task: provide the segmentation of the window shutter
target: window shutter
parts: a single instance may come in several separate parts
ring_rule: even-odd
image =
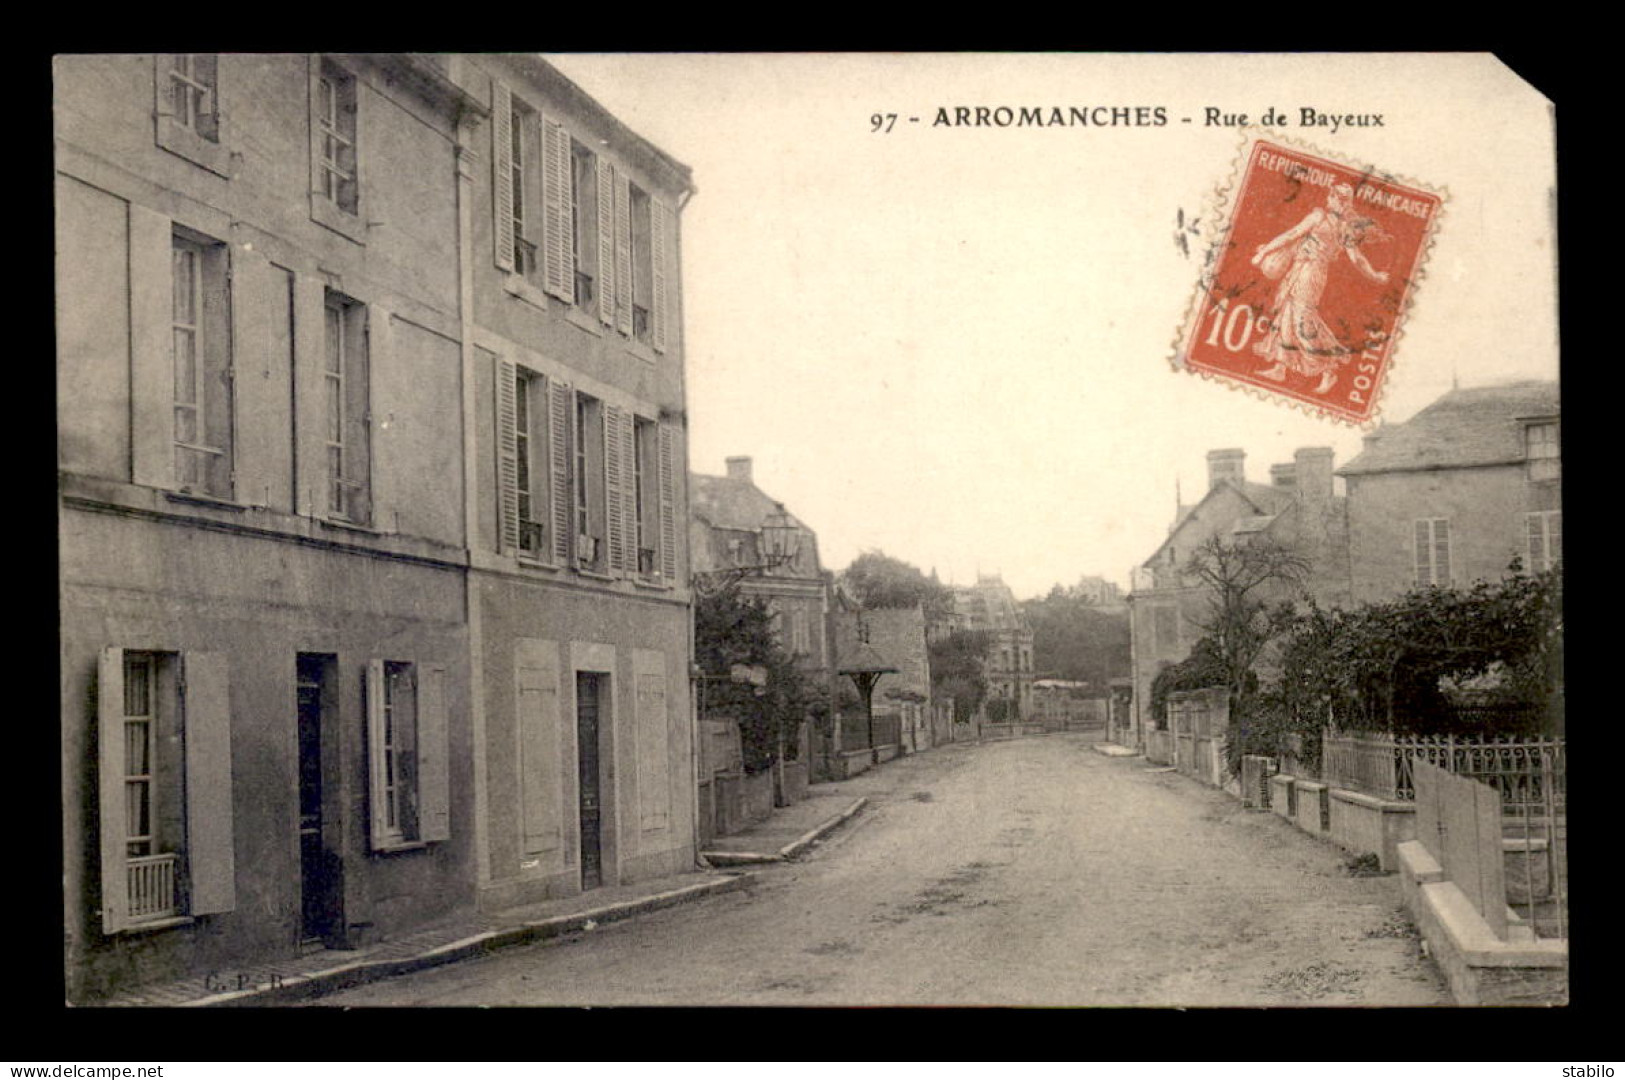
[[[294,288],[294,366],[296,491],[296,512],[308,516],[321,516],[325,513],[327,466],[324,430],[324,349],[325,283],[317,275],[296,274]]]
[[[655,650],[635,649],[633,655],[635,689],[638,796],[641,828],[648,830],[665,829],[669,824],[671,795],[670,722],[666,690],[667,677],[664,653]]]
[[[544,290],[567,303],[574,302],[574,255],[571,225],[571,157],[569,136],[560,125],[549,120],[542,122],[543,142],[544,240]]]
[[[634,300],[634,284],[632,264],[631,235],[630,180],[624,175],[617,175],[614,189],[616,232],[614,252],[617,284],[615,322],[620,333],[630,336],[633,332],[632,311]]]
[[[521,797],[521,841],[523,854],[556,851],[562,844],[563,801],[561,780],[563,764],[559,748],[560,727],[558,661],[557,644],[552,641],[520,638],[515,641],[515,670],[517,713],[519,786]]]
[[[520,548],[516,394],[516,368],[512,361],[498,357],[496,363],[497,480],[499,497],[499,549],[508,552],[516,552]]]
[[[651,225],[653,332],[653,347],[660,352],[666,351],[670,334],[669,292],[672,282],[669,261],[671,244],[668,232],[671,225],[671,213],[664,204],[651,198],[650,202],[652,216]]]
[[[384,703],[385,685],[384,662],[380,660],[369,660],[366,665],[363,687],[367,734],[369,811],[371,848],[376,851],[385,849],[389,843],[386,810],[384,747]]]
[[[381,308],[358,305],[352,309],[352,315],[362,319],[359,337],[358,362],[346,375],[347,384],[360,379],[360,408],[347,415],[349,429],[346,434],[353,470],[347,469],[349,478],[358,482],[359,517],[362,522],[381,527],[385,524],[381,510],[396,512],[398,505],[386,487],[393,475],[376,464],[380,461],[388,466],[390,446],[373,421],[380,380],[374,377],[375,371],[389,372],[393,348],[393,320],[391,311]]]
[[[660,572],[666,583],[673,586],[677,585],[677,547],[678,527],[676,517],[676,458],[675,433],[669,425],[660,425],[658,459],[660,517]]]
[[[129,208],[129,261],[131,348],[131,418],[133,479],[136,484],[162,488],[175,486],[175,455],[173,301],[173,225],[169,218],[132,203]]]
[[[1430,561],[1431,550],[1430,541],[1431,537],[1429,520],[1423,519],[1415,520],[1413,543],[1416,585],[1429,585],[1432,579]]]
[[[625,480],[628,462],[623,458],[621,429],[626,423],[626,412],[617,406],[605,404],[603,428],[605,472],[605,492],[608,552],[608,563],[611,573],[623,573],[627,571],[625,517]]]
[[[184,736],[186,784],[187,858],[191,888],[190,914],[199,915],[232,911],[235,905],[235,868],[233,834],[233,793],[231,751],[231,714],[226,658],[218,653],[191,652],[184,655]]]
[[[495,265],[505,271],[515,270],[513,259],[515,233],[512,146],[512,101],[510,89],[503,83],[493,80],[493,100],[492,104],[494,248]]]
[[[615,211],[616,172],[612,165],[601,155],[596,157],[597,177],[599,316],[604,326],[613,326],[616,319],[617,294],[619,287],[616,259],[613,255],[615,248]]]
[[[626,549],[626,571],[629,576],[636,576],[639,571],[637,500],[636,420],[634,414],[628,411],[623,413],[619,434],[621,443],[621,459],[623,463],[622,525]]]
[[[1438,519],[1433,522],[1434,532],[1434,579],[1437,584],[1447,587],[1451,582],[1449,523],[1447,519]]]
[[[449,720],[446,698],[446,669],[442,666],[428,666],[421,669],[418,688],[417,775],[418,788],[419,826],[418,839],[425,842],[444,841],[450,839],[449,816]]]
[[[574,494],[571,484],[572,456],[573,443],[570,436],[573,419],[573,395],[569,385],[548,379],[551,503],[553,522],[553,551],[555,560],[562,566],[569,562],[574,531]]]
[[[100,842],[100,880],[102,929],[105,934],[116,934],[128,924],[128,889],[126,877],[126,805],[124,788],[125,762],[123,648],[111,647],[102,650],[99,659],[97,684],[98,804],[98,827]]]
[[[232,251],[231,297],[232,301],[232,364],[236,401],[232,411],[235,421],[233,456],[237,476],[236,497],[244,503],[286,510],[291,507],[289,438],[292,428],[289,412],[289,290],[286,272],[274,267],[259,254],[236,246]]]

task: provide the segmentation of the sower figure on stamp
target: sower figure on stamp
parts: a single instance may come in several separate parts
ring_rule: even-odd
[[[1273,365],[1256,374],[1283,382],[1289,369],[1305,376],[1322,376],[1314,392],[1324,394],[1335,384],[1338,369],[1356,350],[1340,342],[1320,314],[1320,302],[1326,286],[1330,265],[1341,251],[1365,277],[1380,284],[1388,281],[1388,272],[1375,270],[1358,247],[1363,241],[1383,236],[1370,219],[1350,215],[1355,190],[1345,182],[1330,189],[1325,207],[1312,209],[1297,225],[1258,248],[1250,262],[1271,279],[1281,278],[1267,317],[1267,332],[1253,350]]]

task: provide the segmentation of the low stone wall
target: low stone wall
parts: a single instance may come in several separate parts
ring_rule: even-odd
[[[1387,872],[1395,872],[1399,869],[1398,844],[1416,838],[1415,803],[1385,800],[1340,788],[1329,788],[1330,838],[1340,846],[1355,853],[1374,853],[1378,856],[1381,869]]]
[[[716,805],[714,810],[717,835],[732,835],[770,816],[774,808],[774,781],[771,769],[753,775],[738,773],[720,773],[713,778],[712,785]]]
[[[1445,879],[1442,868],[1419,840],[1406,840],[1397,845],[1403,896],[1438,968],[1445,977],[1456,1002],[1461,1005],[1566,1005],[1568,998],[1568,944],[1565,939],[1500,940],[1457,885]]]
[[[1145,732],[1145,756],[1148,761],[1161,765],[1171,764],[1173,760],[1173,747],[1172,734],[1165,730],[1150,729]]]
[[[849,779],[866,771],[873,766],[876,753],[867,748],[841,752],[832,762],[832,770],[837,780]],[[878,747],[878,760],[882,763],[892,760],[899,756],[899,747],[894,743]]]
[[[1297,779],[1295,783],[1295,822],[1300,829],[1313,835],[1324,836],[1329,832],[1329,792],[1326,784],[1316,781]]]
[[[809,780],[807,763],[803,761],[786,762],[782,765],[784,805],[790,805],[806,799]]]
[[[1277,773],[1269,778],[1271,795],[1270,800],[1270,810],[1280,816],[1295,821],[1296,815],[1296,796],[1295,777],[1286,773]]]

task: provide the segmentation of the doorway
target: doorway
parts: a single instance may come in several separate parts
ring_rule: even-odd
[[[584,891],[602,886],[602,790],[600,760],[600,732],[602,689],[605,677],[598,673],[578,672],[576,682],[579,818],[581,865],[581,886]]]
[[[298,654],[296,677],[296,710],[297,714],[300,877],[301,897],[300,946],[315,947],[333,944],[338,928],[342,926],[339,860],[326,846],[324,831],[324,737],[335,718],[331,704],[335,699],[332,682],[336,676],[336,657],[316,654]]]

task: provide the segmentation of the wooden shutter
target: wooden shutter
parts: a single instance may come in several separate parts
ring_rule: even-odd
[[[387,823],[385,783],[384,724],[385,670],[383,660],[369,660],[366,664],[363,687],[367,735],[369,812],[370,824],[369,831],[371,850],[385,850],[392,842]]]
[[[564,811],[562,784],[564,764],[559,750],[561,726],[557,643],[549,640],[516,638],[514,651],[522,853],[531,854],[558,850],[562,846]]]
[[[670,261],[671,245],[668,234],[671,224],[671,215],[668,207],[651,197],[650,202],[651,212],[652,292],[653,347],[660,352],[666,351],[670,334],[670,291],[672,280]]]
[[[235,905],[235,870],[233,828],[233,774],[231,756],[231,713],[226,659],[222,654],[192,651],[183,657],[184,699],[185,798],[187,829],[187,859],[191,889],[190,914],[197,915],[232,911]]]
[[[495,365],[497,450],[497,477],[499,500],[499,547],[501,551],[516,552],[520,546],[516,389],[516,367],[512,361],[497,356]]]
[[[105,934],[116,934],[128,924],[128,889],[126,877],[126,831],[124,700],[124,649],[117,647],[102,649],[99,659],[97,684],[98,816],[102,929]]]
[[[1433,522],[1434,534],[1434,565],[1435,581],[1442,586],[1448,586],[1451,582],[1449,519],[1437,519]]]
[[[236,474],[236,498],[243,503],[286,511],[292,507],[290,480],[292,419],[289,412],[290,349],[289,276],[257,253],[238,246],[232,249],[231,291],[232,309],[232,356],[235,433],[232,455]]]
[[[505,271],[515,270],[513,259],[515,234],[512,146],[512,101],[510,89],[503,83],[493,80],[492,104],[494,249],[495,265]]]
[[[613,326],[616,319],[617,294],[619,286],[615,253],[615,211],[616,171],[600,154],[596,159],[597,169],[597,188],[599,305],[599,317],[604,326]]]
[[[620,333],[630,336],[633,332],[632,311],[635,289],[632,261],[630,193],[630,179],[624,175],[616,175],[614,189],[616,232],[614,252],[617,285],[616,296],[615,322]]]
[[[630,577],[639,573],[639,556],[637,504],[637,464],[636,431],[637,421],[635,415],[628,410],[623,416],[620,432],[623,473],[622,516],[626,548],[626,571]]]
[[[571,486],[573,442],[570,436],[573,420],[573,394],[569,385],[549,379],[547,384],[549,411],[550,498],[553,523],[553,555],[561,566],[569,562],[574,532],[574,493]]]
[[[358,337],[361,346],[352,355],[360,360],[346,370],[346,387],[358,379],[362,385],[356,392],[361,407],[347,416],[350,426],[347,436],[349,461],[355,462],[350,478],[359,482],[362,522],[381,528],[399,529],[398,515],[401,504],[392,485],[405,479],[391,464],[399,458],[394,442],[401,434],[400,427],[382,428],[374,423],[380,390],[394,366],[394,322],[392,312],[382,307],[356,304],[351,306],[350,317],[362,320]],[[375,377],[375,372],[383,374],[385,378]],[[394,516],[386,521],[386,513]]]
[[[416,758],[418,793],[418,840],[430,843],[450,839],[449,816],[449,720],[446,696],[446,668],[442,666],[426,666],[420,669],[418,682]]]
[[[571,148],[569,136],[558,123],[545,119],[541,125],[543,136],[544,246],[544,265],[543,286],[545,291],[568,303],[574,303],[574,240],[571,225]]]
[[[309,516],[325,516],[327,507],[327,461],[325,448],[324,363],[325,282],[315,275],[299,273],[294,278],[294,367],[296,506],[298,513]]]
[[[659,549],[659,570],[666,583],[673,586],[677,585],[677,549],[678,527],[676,516],[676,458],[675,433],[669,425],[662,424],[659,429],[658,467],[659,477],[660,528]]]
[[[670,720],[667,699],[667,674],[664,654],[656,650],[634,649],[633,656],[636,720],[636,754],[640,828],[647,830],[665,829],[669,824],[671,795]]]
[[[129,250],[132,470],[135,484],[164,488],[175,487],[175,456],[173,302],[173,225],[169,218],[132,203],[129,208]]]
[[[605,403],[603,407],[603,423],[606,523],[609,569],[611,573],[624,573],[627,569],[627,541],[624,509],[627,467],[630,463],[623,457],[623,440],[621,432],[627,421],[627,413],[619,407]]]

